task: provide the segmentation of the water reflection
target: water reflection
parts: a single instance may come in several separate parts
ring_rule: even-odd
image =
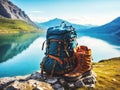
[[[1,35],[0,38],[0,43],[1,41],[0,46],[0,63],[6,61],[11,58],[22,52],[24,50],[40,35],[36,34],[17,34],[15,35]]]
[[[23,75],[29,74],[35,71],[40,69],[40,66],[39,65],[43,57],[44,53],[45,52],[41,50],[42,46],[42,44],[45,39],[40,37],[41,38],[36,39],[27,49],[23,51],[19,54],[10,59],[5,62],[0,63],[0,77],[12,76]]]
[[[113,45],[120,46],[120,36],[116,35],[102,34],[97,33],[99,34],[96,33],[96,34],[89,33],[78,33],[78,35],[79,37],[84,36],[86,36],[98,39],[102,40],[108,43]]]
[[[86,36],[81,36],[83,37],[78,38],[78,40],[77,40],[80,46],[81,45],[85,45],[92,49],[94,62],[96,62],[103,59],[111,58],[120,56],[120,49],[119,51],[120,47],[120,46],[112,45],[114,44],[109,44],[108,41],[103,41],[103,40],[90,37]]]

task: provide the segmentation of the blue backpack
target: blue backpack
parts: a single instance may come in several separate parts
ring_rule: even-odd
[[[75,30],[76,29],[71,26],[68,26],[64,23],[66,22],[62,22],[60,26],[57,26],[48,28],[46,38],[46,48],[45,57],[44,57],[42,62],[41,64],[42,74],[44,70],[47,73],[51,74],[51,76],[54,75],[62,75],[68,72],[69,72],[75,67],[76,63],[75,59],[73,58],[75,58],[73,54],[73,49],[76,48],[77,44],[76,40],[77,36],[77,35]],[[44,43],[43,46],[44,48]]]

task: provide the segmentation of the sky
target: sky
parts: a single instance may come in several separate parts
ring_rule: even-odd
[[[120,0],[9,0],[12,2],[24,11],[30,18],[32,20],[36,22],[43,22],[47,21],[51,19],[58,18],[66,20],[71,22],[73,23],[86,25],[84,24],[101,25],[102,25],[111,21],[116,18],[120,16]]]

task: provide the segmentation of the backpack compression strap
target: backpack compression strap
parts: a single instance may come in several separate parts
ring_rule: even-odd
[[[62,60],[59,59],[59,58],[52,55],[48,55],[49,57],[55,60],[61,64],[63,64]]]

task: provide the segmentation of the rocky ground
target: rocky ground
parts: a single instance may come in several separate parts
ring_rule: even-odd
[[[30,75],[24,76],[10,77],[1,78],[0,81],[0,90],[53,90],[52,86],[48,83],[41,81],[45,79],[40,77],[42,76],[41,75],[40,72],[36,72]]]
[[[72,81],[74,82],[68,82],[62,77],[61,76],[57,77],[52,77],[52,78],[46,74],[44,72],[43,77],[40,72],[36,72],[30,75],[24,76],[10,77],[12,78],[8,77],[2,78],[0,80],[0,90],[74,90],[78,88],[78,87],[82,87],[83,86],[81,82],[78,83],[78,81],[76,82]]]

